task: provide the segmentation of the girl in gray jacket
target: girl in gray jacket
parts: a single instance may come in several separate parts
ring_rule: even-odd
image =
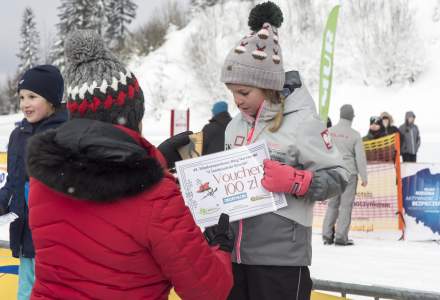
[[[324,200],[339,194],[343,191],[347,183],[348,173],[343,166],[341,156],[332,144],[327,130],[318,117],[313,100],[300,78],[297,72],[288,72],[290,79],[286,82],[281,49],[279,42],[278,29],[282,22],[282,12],[273,2],[265,2],[252,9],[249,18],[249,25],[252,32],[241,40],[228,54],[222,68],[221,78],[233,95],[235,102],[241,113],[230,122],[226,130],[225,139],[225,148],[232,148],[262,140],[266,141],[270,150],[271,159],[264,162],[264,177],[261,183],[268,191],[285,193],[289,205],[277,211],[232,223],[232,228],[235,238],[235,249],[233,255],[234,284],[229,299],[251,300],[280,299],[309,299],[312,286],[308,267],[311,263],[311,243],[313,207],[315,201]]]

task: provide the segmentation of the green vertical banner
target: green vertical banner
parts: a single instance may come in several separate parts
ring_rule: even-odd
[[[333,8],[328,17],[326,26],[323,35],[323,39],[321,56],[320,71],[319,101],[319,114],[321,119],[326,123],[327,121],[329,109],[331,92],[332,83],[333,65],[334,49],[337,23],[340,6],[338,5]]]

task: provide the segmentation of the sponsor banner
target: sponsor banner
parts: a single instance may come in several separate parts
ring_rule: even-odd
[[[392,237],[397,239],[401,233],[399,229],[398,200],[398,189],[396,175],[396,170],[394,164],[385,163],[383,164],[371,164],[367,166],[368,178],[368,183],[367,187],[362,187],[359,179],[356,195],[353,206],[351,227],[350,228],[350,236]],[[327,207],[327,201],[316,202],[314,210],[314,231],[321,232],[323,221]]]
[[[328,17],[326,26],[323,34],[323,38],[321,56],[319,86],[319,114],[321,119],[326,123],[327,121],[329,109],[332,83],[334,50],[338,17],[340,6],[338,5],[333,8]]]
[[[402,184],[403,202],[405,226],[405,240],[440,240],[440,164],[403,163],[401,168],[402,176]]]

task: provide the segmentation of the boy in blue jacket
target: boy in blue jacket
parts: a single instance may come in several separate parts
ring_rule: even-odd
[[[0,213],[12,212],[19,216],[10,226],[10,246],[13,257],[20,258],[18,296],[18,300],[29,299],[34,281],[34,258],[35,254],[29,227],[27,197],[29,181],[25,166],[26,147],[28,138],[40,132],[57,127],[67,120],[67,112],[59,110],[64,90],[64,82],[59,70],[54,65],[40,65],[26,71],[20,80],[17,88],[20,104],[20,109],[25,117],[12,132],[9,139],[7,168],[8,174],[4,187],[0,189]]]

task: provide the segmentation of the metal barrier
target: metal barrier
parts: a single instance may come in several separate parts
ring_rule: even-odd
[[[367,296],[376,299],[385,299],[408,300],[440,300],[440,293],[428,292],[417,290],[398,288],[381,286],[371,285],[364,285],[348,283],[329,281],[325,280],[313,279],[313,289],[318,290],[341,293],[342,297],[346,297],[347,294],[352,295]]]
[[[9,241],[0,240],[0,248],[10,249],[9,248]]]

